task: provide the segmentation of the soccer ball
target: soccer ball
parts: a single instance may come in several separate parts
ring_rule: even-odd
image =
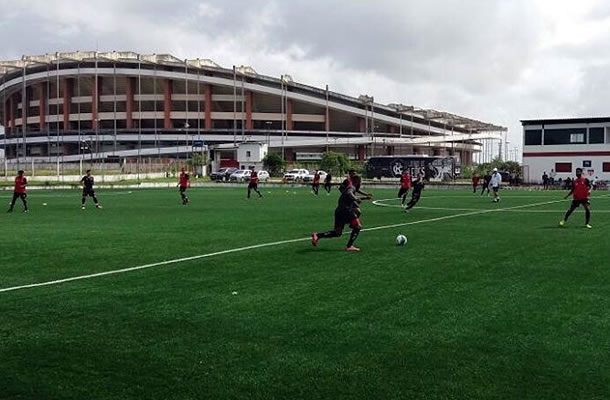
[[[399,234],[396,238],[396,244],[399,246],[403,246],[407,244],[407,238],[405,235],[401,234]]]

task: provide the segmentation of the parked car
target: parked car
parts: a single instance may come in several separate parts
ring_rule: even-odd
[[[309,175],[309,171],[305,169],[292,169],[284,174],[284,179],[287,181],[303,181],[305,177]]]
[[[312,172],[312,173],[308,175],[303,178],[303,182],[312,182],[314,177],[315,172]],[[327,174],[325,171],[319,170],[318,172],[320,176],[320,179],[321,183],[324,182],[325,177],[326,179]]]
[[[218,171],[214,172],[210,175],[211,180],[220,181],[228,181],[232,173],[233,173],[239,169],[236,168],[220,168]]]
[[[232,182],[244,182],[248,181],[250,176],[251,172],[250,170],[245,169],[243,170],[237,170],[232,174],[231,175],[229,180]]]

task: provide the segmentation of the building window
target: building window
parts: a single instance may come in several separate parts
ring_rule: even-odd
[[[610,172],[610,162],[603,162],[602,164],[602,168],[603,172]]]
[[[556,145],[579,144],[584,144],[585,142],[587,128],[574,128],[572,129],[545,129],[544,134],[544,145]]]
[[[603,144],[604,142],[604,137],[605,129],[603,128],[590,128],[589,131],[589,143],[592,144]]]
[[[592,161],[590,160],[584,160],[583,163],[583,168],[591,168],[592,166]]]
[[[571,173],[572,171],[572,163],[568,162],[559,162],[555,164],[555,171],[558,173]]]
[[[246,151],[246,157],[250,158],[251,156],[251,151]]]
[[[524,144],[527,145],[541,145],[542,143],[542,131],[540,130],[525,130],[524,137]]]
[[[574,133],[570,134],[570,143],[575,144],[580,144],[585,143],[585,135],[582,133]]]

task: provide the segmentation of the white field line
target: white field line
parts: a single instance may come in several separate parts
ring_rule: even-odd
[[[563,214],[566,210],[561,209],[555,210],[544,210],[546,209],[538,210],[516,209],[503,209],[502,211],[508,212],[523,213],[559,213]],[[448,211],[477,211],[482,209],[470,208],[455,208],[439,207],[417,206],[417,209],[431,210]],[[394,205],[382,203],[378,203],[374,205],[385,207],[398,208],[404,208],[400,205]],[[598,210],[592,207],[592,212],[597,213],[610,213],[610,210]]]
[[[50,281],[23,285],[5,288],[0,288],[0,293],[14,291],[31,288],[56,285],[73,281],[83,280],[118,274],[185,262],[190,261],[251,250],[311,240],[310,236],[304,238],[292,239],[266,243],[231,249],[204,254],[153,263],[137,266],[102,272],[72,277]],[[363,229],[363,231],[375,231],[439,221],[468,216],[505,211],[522,208],[533,207],[561,202],[566,200],[556,200],[547,202],[535,203],[505,208],[481,210],[415,221],[375,227]]]

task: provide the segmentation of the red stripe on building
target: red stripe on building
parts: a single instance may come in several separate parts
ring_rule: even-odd
[[[71,109],[72,93],[73,83],[71,78],[65,78],[63,82],[63,122],[64,130],[68,130],[70,125],[70,117]],[[95,108],[97,117],[97,102]]]
[[[135,107],[135,102],[134,98],[135,94],[136,78],[130,77],[127,78],[126,93],[126,129],[133,129],[133,114]]]
[[[164,98],[164,129],[172,129],[173,127],[171,118],[172,104],[172,81],[168,79],[163,80]]]
[[[206,84],[208,85],[205,85],[205,99],[204,103],[205,117],[205,129],[209,130],[213,128],[211,115],[212,105],[212,88],[210,84]]]
[[[46,97],[46,82],[42,82],[38,84],[39,111],[39,130],[42,131],[46,130],[46,108],[47,104]]]
[[[589,151],[587,152],[533,152],[523,153],[523,158],[530,157],[559,157],[582,156],[610,156],[610,151]]]

